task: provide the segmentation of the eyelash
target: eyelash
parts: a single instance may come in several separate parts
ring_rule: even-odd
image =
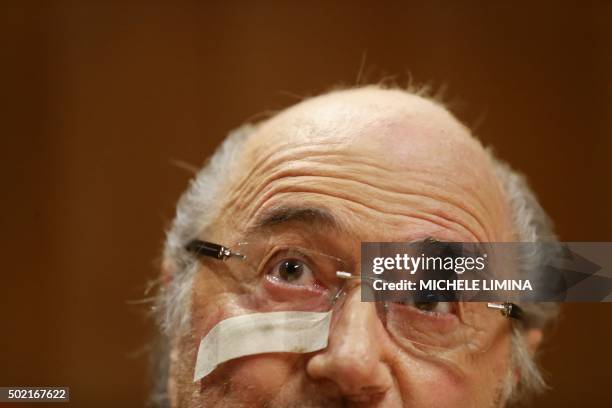
[[[270,255],[262,262],[262,268],[259,273],[265,276],[270,276],[273,269],[279,265],[281,261],[295,259],[305,264],[312,272],[313,278],[318,285],[324,286],[318,278],[318,267],[314,266],[315,264],[307,255],[294,249],[290,250],[286,249],[279,249],[271,251]]]
[[[420,320],[421,324],[434,325],[437,327],[453,327],[459,323],[458,306],[455,302],[450,302],[449,307],[449,311],[446,313],[433,312],[421,310],[412,305],[404,305],[396,303],[392,304],[391,308],[395,309],[399,314],[398,316],[403,319],[414,320],[416,325]]]
[[[451,302],[430,302],[430,303],[443,304],[448,306],[448,312],[439,312],[420,309],[417,307],[417,303],[427,303],[429,302],[417,302],[405,304],[399,302],[395,302],[398,307],[403,307],[412,309],[418,312],[426,315],[435,316],[451,314],[455,314],[456,308],[455,303]]]

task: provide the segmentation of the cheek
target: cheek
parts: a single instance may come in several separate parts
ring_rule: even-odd
[[[416,359],[410,357],[406,358],[396,372],[397,383],[404,401],[409,401],[411,405],[422,407],[490,407],[496,399],[501,384],[507,372],[506,355],[500,355],[492,351],[470,362],[463,367],[450,368],[443,363]]]
[[[229,361],[221,365],[200,383],[199,390],[201,406],[227,407],[263,407],[270,406],[270,402],[276,399],[282,392],[287,393],[288,385],[296,381],[291,381],[294,364],[289,355],[276,355],[269,354],[265,355],[251,356]]]
[[[254,312],[245,307],[240,296],[239,296],[228,288],[228,284],[221,282],[216,275],[208,270],[202,269],[198,274],[194,280],[191,296],[191,324],[197,348],[201,339],[219,322],[231,317],[252,313]]]
[[[286,391],[292,375],[294,364],[288,356],[267,354],[268,355],[251,356],[229,361],[221,365],[207,377],[202,380],[197,391],[201,403],[197,406],[224,407],[228,406],[251,407],[264,407],[269,405],[282,391]]]
[[[458,407],[473,406],[467,402],[472,399],[470,395],[470,390],[466,383],[462,379],[450,374],[445,370],[433,365],[425,364],[415,365],[413,362],[411,371],[398,376],[398,383],[405,400],[411,401],[414,406],[427,407]]]
[[[285,354],[261,354],[231,360],[217,367],[210,375],[203,379],[200,386],[202,394],[207,396],[209,402],[215,400],[228,400],[251,404],[257,401],[263,403],[274,398],[287,383],[293,371],[300,365],[297,360],[305,358],[301,355]],[[230,293],[213,296],[197,296],[197,290],[192,303],[192,325],[194,330],[193,345],[196,350],[202,337],[206,335],[217,323],[231,317],[253,313],[240,297]],[[195,355],[193,364],[195,367]]]
[[[250,356],[230,361],[224,364],[223,371],[225,381],[230,381],[230,392],[243,401],[247,402],[260,401],[264,402],[275,398],[281,391],[282,387],[288,383],[296,365],[294,360],[304,357],[286,354],[261,354],[263,355]]]

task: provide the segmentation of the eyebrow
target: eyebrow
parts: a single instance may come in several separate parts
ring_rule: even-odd
[[[311,225],[316,228],[330,228],[340,230],[340,224],[337,218],[326,209],[315,207],[305,207],[281,206],[262,213],[247,229],[247,233],[253,233],[263,229],[293,222],[298,222],[304,224]]]

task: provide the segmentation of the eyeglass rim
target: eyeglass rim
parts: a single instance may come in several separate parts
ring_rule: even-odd
[[[192,239],[184,248],[187,252],[192,253],[197,256],[204,256],[220,260],[225,261],[231,258],[235,258],[242,260],[247,259],[245,255],[233,250],[226,246],[208,241],[197,239]],[[517,304],[512,302],[487,302],[487,307],[491,309],[496,309],[500,311],[501,315],[514,321],[525,323],[526,319],[526,314],[522,308]],[[321,254],[340,261],[344,263],[345,261],[338,257],[320,253]],[[245,244],[247,242],[241,242],[236,245]],[[355,275],[354,278],[360,278]],[[344,271],[339,271],[344,273]]]

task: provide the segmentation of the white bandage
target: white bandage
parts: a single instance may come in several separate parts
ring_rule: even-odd
[[[324,313],[310,312],[279,312],[257,313],[233,317],[223,320],[214,326],[200,342],[194,374],[194,381],[198,381],[212,372],[219,364],[235,358],[257,354],[275,352],[305,353],[319,350],[327,347],[331,312]]]

